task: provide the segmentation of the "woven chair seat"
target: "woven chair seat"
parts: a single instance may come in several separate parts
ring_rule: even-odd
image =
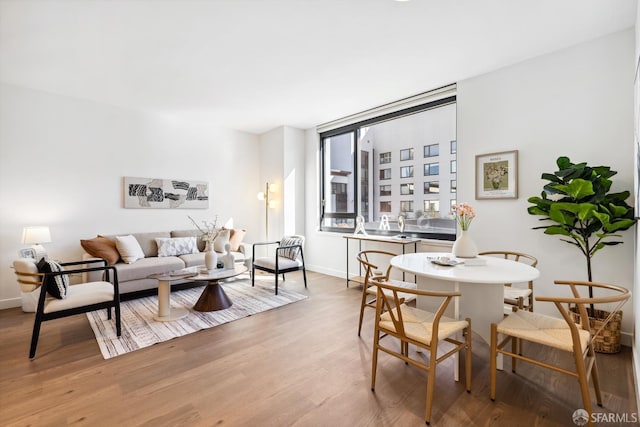
[[[573,352],[573,344],[570,329],[565,320],[532,312],[520,310],[512,313],[497,325],[497,332],[503,334],[523,339],[563,350],[569,352]],[[590,333],[582,329],[577,329],[580,337],[581,350],[584,352],[590,338]]]
[[[431,345],[433,322],[435,314],[428,311],[415,308],[403,304],[400,306],[405,335],[412,339],[430,346]],[[442,316],[440,320],[438,331],[438,340],[442,340],[468,327],[468,323],[464,320],[458,321],[454,319]],[[381,329],[396,332],[390,312],[385,312],[381,316],[379,325]],[[397,319],[397,308],[393,308],[392,312]]]

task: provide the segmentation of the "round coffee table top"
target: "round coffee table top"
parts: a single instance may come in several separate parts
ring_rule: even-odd
[[[215,281],[237,276],[244,273],[248,271],[248,268],[244,265],[235,265],[233,269],[215,269],[207,271],[204,267],[200,267],[196,270],[198,274],[194,276],[190,276],[185,278],[186,280],[195,281]]]

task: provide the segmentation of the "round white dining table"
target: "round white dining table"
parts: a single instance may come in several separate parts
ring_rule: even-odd
[[[479,256],[471,260],[486,262],[485,265],[465,265],[465,258],[456,258],[450,253],[423,253],[401,254],[391,259],[390,263],[393,267],[416,276],[419,289],[448,291],[453,290],[461,292],[460,298],[454,298],[453,307],[449,307],[448,314],[458,319],[470,318],[473,332],[479,335],[489,345],[491,323],[498,323],[504,317],[504,285],[529,282],[539,277],[539,271],[535,268],[523,263],[490,256]],[[442,301],[426,298],[418,298],[416,303],[419,309],[434,310]],[[443,266],[432,263],[444,257],[461,262],[454,266]],[[501,367],[501,358],[497,364]],[[456,368],[456,379],[458,374]]]

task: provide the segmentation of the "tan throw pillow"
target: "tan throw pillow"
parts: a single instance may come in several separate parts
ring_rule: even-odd
[[[136,260],[145,258],[144,253],[140,245],[134,236],[130,235],[124,236],[116,236],[116,247],[121,257],[125,263],[130,264],[134,263]]]
[[[105,259],[109,265],[114,265],[119,261],[120,255],[114,242],[102,236],[97,236],[96,238],[85,240],[79,240],[82,247],[87,253],[93,257]]]
[[[229,242],[230,230],[226,229],[222,229],[219,233],[215,240],[213,242],[213,250],[216,252],[221,253],[225,253],[225,245]]]
[[[240,244],[241,244],[246,233],[246,229],[233,229],[230,231],[230,235],[229,242],[231,247],[231,251],[236,252],[240,251],[239,250]]]

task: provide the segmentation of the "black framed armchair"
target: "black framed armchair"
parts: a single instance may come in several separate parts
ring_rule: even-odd
[[[252,283],[252,287],[255,286],[255,270],[264,271],[275,275],[275,294],[278,294],[279,275],[281,274],[284,282],[286,273],[302,270],[303,274],[305,289],[307,286],[306,273],[304,259],[303,249],[305,238],[300,235],[285,236],[281,241],[262,242],[254,243],[252,251],[252,268],[251,273]],[[268,247],[272,245],[277,245],[274,256],[269,256],[256,258],[256,247],[263,246]]]
[[[109,266],[106,260],[100,259],[59,263],[59,271],[40,272],[34,260],[24,258],[13,261],[14,270],[17,276],[17,280],[20,285],[34,285],[40,288],[39,293],[29,355],[30,360],[35,358],[41,324],[46,321],[107,308],[108,318],[111,319],[111,308],[114,308],[117,336],[121,336],[120,299],[117,272],[114,266]],[[104,280],[77,284],[67,286],[68,279],[63,277],[67,275],[85,273],[95,271],[100,271],[104,273]],[[94,267],[80,267],[91,264],[102,264]]]

